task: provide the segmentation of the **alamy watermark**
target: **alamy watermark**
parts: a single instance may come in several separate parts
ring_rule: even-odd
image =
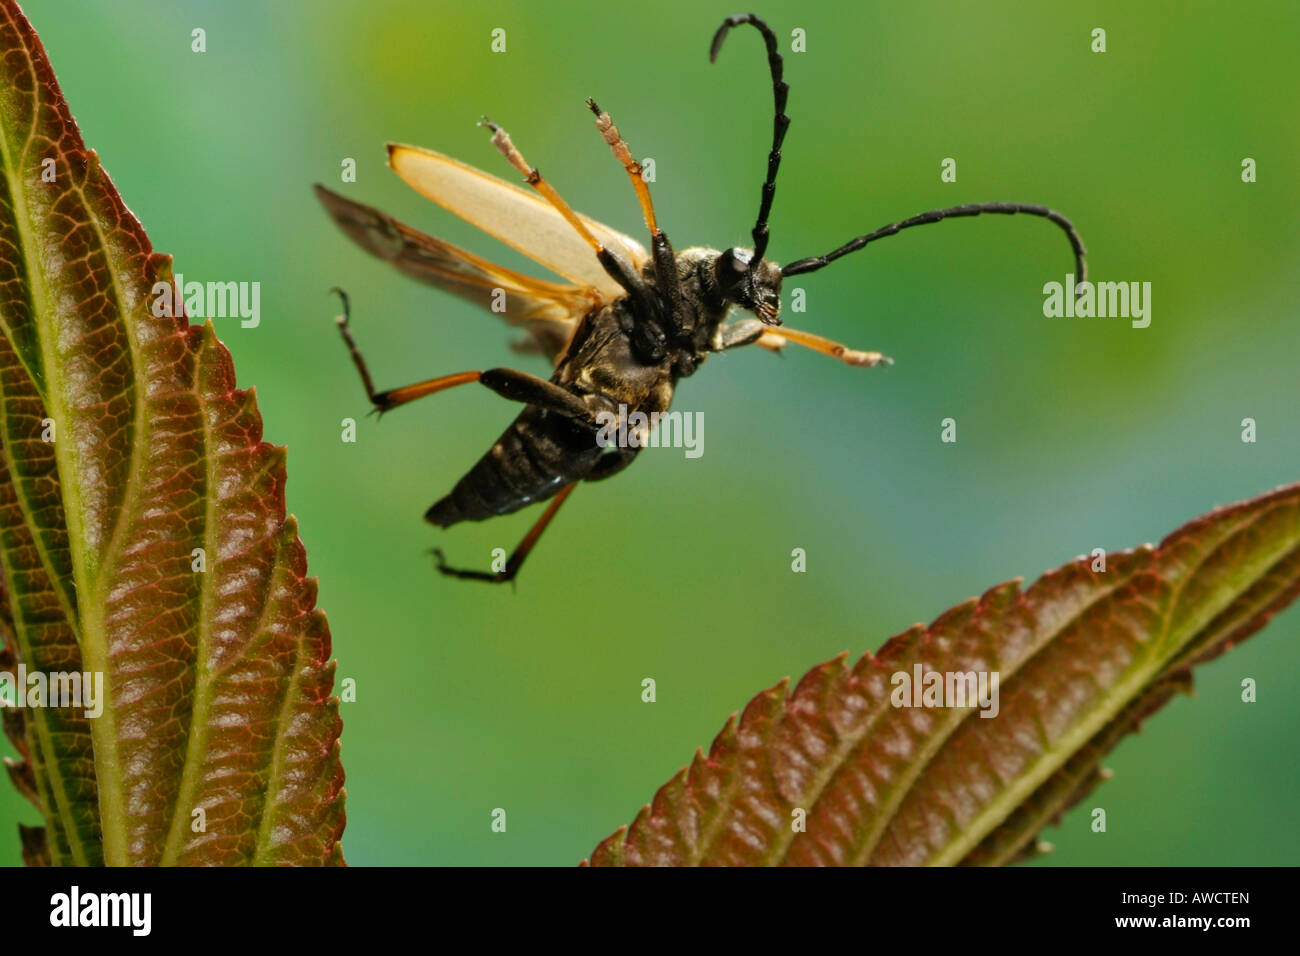
[[[1048,282],[1043,287],[1044,300],[1043,313],[1045,317],[1087,318],[1092,317],[1105,318],[1110,317],[1129,318],[1133,328],[1147,328],[1151,321],[1151,282],[1084,282],[1075,283],[1073,274],[1066,273],[1064,283]],[[1066,293],[1070,289],[1075,289],[1075,294]]]
[[[900,670],[891,675],[890,682],[894,686],[889,700],[894,707],[954,708],[965,709],[979,706],[981,718],[995,718],[999,712],[999,673],[995,671],[942,672],[937,670],[923,671],[923,665],[916,663],[911,673]]]
[[[599,426],[596,441],[599,447],[642,448],[676,447],[684,449],[685,458],[701,458],[704,448],[703,430],[703,413],[674,411],[645,413],[638,411],[629,412],[626,404],[620,404],[618,412],[602,411],[597,413],[596,420]]]
[[[183,305],[185,314],[192,319],[240,318],[242,328],[256,328],[260,323],[260,282],[185,282],[182,274],[176,273],[173,283],[158,281],[152,287],[153,300],[151,311],[155,317],[174,317],[182,312],[178,305]]]
[[[24,663],[19,663],[14,671],[0,671],[0,707],[25,708],[83,708],[84,716],[91,719],[99,717],[103,713],[104,699],[104,672],[54,672],[28,671]]]
[[[50,897],[51,910],[49,918],[50,926],[58,928],[93,927],[129,928],[136,937],[148,936],[151,932],[152,895],[148,892],[81,892],[79,885],[72,885],[67,893],[56,893]]]

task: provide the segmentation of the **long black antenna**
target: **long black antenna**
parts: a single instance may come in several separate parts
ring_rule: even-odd
[[[762,260],[769,241],[768,221],[775,192],[775,183],[781,160],[780,149],[790,122],[785,110],[789,88],[783,79],[783,60],[778,51],[777,37],[762,19],[751,13],[729,16],[720,26],[713,37],[710,49],[710,63],[715,61],[726,35],[731,28],[748,23],[756,27],[762,34],[766,45],[774,98],[774,123],[772,147],[769,154],[766,180],[763,185],[757,221],[752,233],[754,247],[751,265],[755,265]]]
[[[984,213],[1014,214],[1023,213],[1049,219],[1066,233],[1074,252],[1075,262],[1076,292],[1086,278],[1085,249],[1081,239],[1072,223],[1062,214],[1041,205],[1006,202],[966,204],[939,210],[933,210],[883,227],[873,232],[856,238],[826,255],[797,260],[781,268],[783,277],[817,271],[839,258],[862,248],[875,240],[890,236],[910,227],[937,222],[947,218],[974,216]]]

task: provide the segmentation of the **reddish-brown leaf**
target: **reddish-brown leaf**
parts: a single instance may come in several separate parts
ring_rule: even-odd
[[[1255,631],[1300,591],[1300,484],[1205,515],[1172,534],[1161,545],[1107,556],[1105,572],[1093,571],[1090,556],[1048,573],[1025,591],[1011,581],[947,612],[928,627],[918,625],[850,666],[846,653],[811,670],[790,694],[786,680],[753,699],[739,719],[733,715],[710,748],[664,786],[634,820],[601,843],[591,855],[592,865],[795,865],[986,864],[1012,861],[1025,853],[1037,832],[1100,781],[1099,762],[1118,740],[1190,682],[1192,665],[1221,653]],[[998,716],[985,719],[976,707],[901,707],[891,704],[894,676],[920,666],[922,673],[998,672],[1000,679]],[[806,831],[791,825],[806,813]]]
[[[0,0],[0,556],[11,601],[17,655],[29,670],[102,672],[108,699],[101,716],[88,720],[79,708],[30,708],[25,715],[27,760],[48,827],[45,840],[25,835],[25,855],[59,864],[318,864],[342,862],[339,841],[344,823],[337,702],[331,696],[330,638],[293,518],[286,519],[284,451],[262,441],[262,425],[251,393],[237,390],[230,356],[211,328],[152,313],[155,284],[172,282],[170,258],[156,254],[72,120],[42,47],[14,0]],[[195,571],[196,548],[203,551],[206,570]]]

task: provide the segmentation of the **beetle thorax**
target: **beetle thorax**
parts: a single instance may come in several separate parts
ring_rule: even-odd
[[[693,346],[698,361],[710,350],[717,329],[731,313],[733,303],[727,300],[715,277],[714,265],[719,254],[718,250],[701,247],[691,247],[677,254],[676,262],[682,290],[682,300],[680,322],[684,340],[678,343],[680,347]]]

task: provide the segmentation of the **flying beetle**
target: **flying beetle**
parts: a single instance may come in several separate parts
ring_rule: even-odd
[[[389,166],[413,189],[570,282],[543,281],[498,265],[317,185],[316,195],[341,229],[363,248],[408,275],[485,306],[504,304],[504,318],[530,331],[529,346],[553,361],[549,380],[508,368],[461,372],[378,392],[350,330],[348,297],[338,289],[344,310],[337,323],[372,404],[379,414],[446,389],[475,382],[525,407],[492,447],[424,517],[440,528],[512,513],[534,502],[551,502],[499,572],[453,569],[436,548],[437,568],[444,575],[496,583],[511,581],[577,482],[605,480],[629,466],[639,447],[608,447],[598,439],[600,418],[667,411],[678,380],[694,373],[709,354],[752,344],[775,352],[792,343],[861,367],[890,361],[877,352],[862,351],[780,324],[780,297],[782,278],[814,272],[875,241],[915,226],[984,213],[1023,214],[1045,218],[1064,230],[1074,253],[1077,282],[1085,281],[1084,246],[1070,220],[1045,206],[1007,202],[973,203],[923,213],[857,237],[828,253],[779,266],[765,258],[781,148],[790,120],[785,111],[788,92],[776,35],[753,13],[725,18],[712,39],[710,60],[715,60],[730,29],[747,24],[757,28],[765,42],[774,102],[773,137],[750,249],[693,247],[676,254],[657,220],[643,171],[609,115],[588,99],[597,129],[631,181],[650,237],[650,252],[634,239],[575,212],[536,168],[529,164],[504,129],[483,117],[493,145],[524,178],[531,192],[428,149],[389,144]],[[753,316],[727,321],[736,306]]]

